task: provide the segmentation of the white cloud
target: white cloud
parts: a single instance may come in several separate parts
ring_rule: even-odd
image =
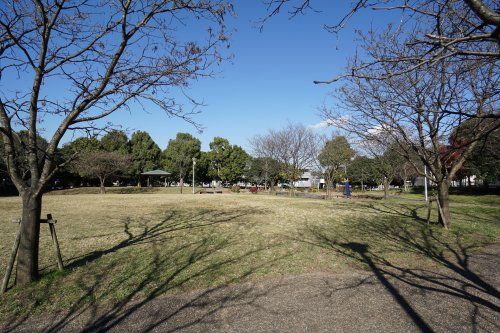
[[[375,135],[381,134],[383,131],[383,127],[381,125],[377,125],[374,127],[367,130],[369,131],[366,131],[370,134]]]
[[[332,122],[329,120],[324,120],[312,125],[307,126],[309,127],[307,128],[314,129],[323,129],[328,127],[332,125]]]
[[[328,119],[321,121],[318,123],[311,125],[308,126],[308,128],[313,129],[323,129],[328,127],[333,126],[333,127],[342,125],[347,123],[349,119],[348,117],[344,116],[343,116],[336,119]]]

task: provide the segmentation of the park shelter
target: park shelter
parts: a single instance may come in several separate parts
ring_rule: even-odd
[[[167,177],[171,175],[172,174],[168,172],[163,170],[157,170],[159,169],[155,170],[154,170],[141,173],[141,176],[146,176],[147,178],[147,186],[149,187],[151,183],[150,181],[151,177],[156,177],[161,178],[159,177],[164,177],[165,185]]]

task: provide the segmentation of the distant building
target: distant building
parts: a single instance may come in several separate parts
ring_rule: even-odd
[[[294,187],[299,188],[308,188],[317,187],[321,188],[325,185],[325,180],[321,178],[314,176],[312,172],[308,171],[306,171],[302,174],[300,179],[294,182]]]

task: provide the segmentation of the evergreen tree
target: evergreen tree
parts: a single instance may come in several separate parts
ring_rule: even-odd
[[[160,164],[160,159],[161,151],[157,144],[153,140],[147,132],[141,131],[133,132],[130,142],[130,150],[132,161],[130,171],[132,175],[139,179],[142,172],[149,171],[158,168]]]
[[[326,179],[327,191],[327,195],[329,195],[331,186],[333,182],[341,181],[343,179],[347,177],[346,170],[348,165],[355,154],[355,152],[351,147],[347,140],[344,136],[337,136],[326,142],[318,157],[319,162],[324,171],[324,174]]]
[[[168,171],[172,173],[175,177],[179,179],[182,194],[183,188],[184,180],[191,175],[192,165],[193,163],[192,158],[199,158],[201,149],[201,141],[188,133],[177,133],[176,138],[169,140],[167,147],[163,153],[163,164]]]
[[[130,150],[129,144],[127,136],[123,131],[118,130],[114,130],[109,132],[101,138],[100,143],[101,141],[101,146],[104,151],[111,152],[116,152],[124,154],[129,154]]]

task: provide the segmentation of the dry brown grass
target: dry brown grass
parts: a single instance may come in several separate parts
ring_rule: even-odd
[[[436,225],[427,226],[421,220],[426,210],[421,202],[400,198],[387,201],[373,200],[335,200],[331,201],[245,194],[199,195],[153,194],[106,194],[49,195],[44,197],[43,214],[50,213],[59,221],[56,227],[65,263],[68,267],[63,273],[57,272],[48,230],[42,225],[40,262],[43,275],[42,280],[22,290],[14,288],[4,296],[0,306],[0,318],[28,312],[49,311],[82,307],[90,303],[103,303],[151,296],[244,281],[250,279],[312,271],[340,272],[365,267],[354,255],[341,246],[349,241],[367,244],[374,255],[397,265],[424,266],[437,264],[430,255],[416,248],[425,241],[433,252],[446,251],[446,246],[455,247],[456,243],[478,245],[497,240],[499,235],[499,197],[474,198],[474,205],[462,200],[452,206],[455,220],[455,228],[450,232],[444,232]],[[18,197],[0,198],[0,271],[4,272],[17,226],[10,221],[20,214],[20,201]]]

